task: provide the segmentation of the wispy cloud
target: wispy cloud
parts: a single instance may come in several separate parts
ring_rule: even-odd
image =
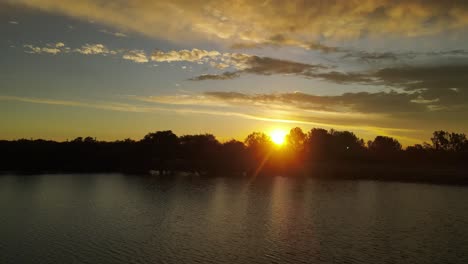
[[[146,63],[150,61],[144,50],[137,50],[115,49],[109,49],[106,45],[98,43],[92,44],[85,44],[80,47],[73,49],[67,46],[62,42],[58,42],[56,43],[48,44],[44,46],[36,46],[29,44],[24,45],[25,51],[26,53],[35,54],[52,54],[54,55],[62,53],[76,53],[86,55],[100,55],[104,56],[113,55],[117,55],[121,54],[123,59],[131,61],[137,63]]]
[[[236,92],[227,92],[219,91],[217,92],[207,92],[200,95],[190,95],[186,94],[171,96],[138,97],[137,99],[143,101],[179,105],[198,105],[221,106],[235,106],[258,107],[266,109],[285,109],[297,111],[308,111],[306,110],[321,111],[322,113],[339,113],[344,114],[348,113],[377,114],[391,115],[396,113],[419,112],[424,112],[432,110],[429,105],[440,100],[427,100],[419,93],[399,93],[394,91],[371,93],[367,92],[349,93],[333,96],[321,96],[299,92],[289,93],[253,94],[248,94]]]
[[[365,116],[346,114],[344,118],[351,121],[351,123],[346,123],[334,122],[343,118],[343,116],[336,116],[332,113],[324,118],[319,118],[323,113],[316,115],[289,116],[285,115],[282,118],[274,117],[266,112],[264,113],[248,113],[250,112],[224,108],[218,109],[208,109],[189,107],[176,107],[178,108],[159,106],[148,106],[133,104],[114,102],[92,102],[69,100],[60,100],[44,98],[21,97],[15,96],[0,96],[0,101],[12,101],[39,104],[69,107],[80,107],[98,109],[109,111],[129,112],[138,113],[167,112],[183,114],[208,115],[231,117],[269,122],[290,124],[297,125],[306,125],[319,127],[345,129],[350,129],[360,131],[374,132],[379,131],[379,133],[385,132],[389,133],[396,132],[414,132],[418,130],[394,128],[379,126],[375,126],[369,125],[361,121],[369,119],[369,115]],[[139,97],[132,97],[141,101]],[[362,120],[357,123],[356,120]]]
[[[36,54],[44,54],[42,53],[57,55],[55,54],[69,52],[71,48],[66,47],[64,43],[62,42],[58,42],[56,43],[50,43],[43,47],[35,46],[30,44],[26,44],[22,46],[25,48],[25,53]]]
[[[38,104],[53,105],[63,106],[80,107],[108,110],[126,112],[146,112],[148,111],[144,108],[135,107],[134,105],[118,103],[106,102],[90,102],[67,100],[60,100],[44,98],[23,97],[13,96],[0,96],[0,100],[5,101],[13,101]]]
[[[378,61],[392,61],[394,62],[398,60],[408,61],[417,58],[435,58],[440,59],[445,57],[449,57],[464,58],[468,57],[468,50],[456,49],[458,50],[446,50],[426,52],[411,51],[401,52],[374,52],[360,51],[348,49],[349,50],[344,50],[345,54],[341,57],[344,59],[354,59],[370,63]]]
[[[127,35],[121,32],[115,32],[109,31],[105,29],[102,29],[98,32],[101,32],[105,34],[110,35],[117,37],[128,37]]]

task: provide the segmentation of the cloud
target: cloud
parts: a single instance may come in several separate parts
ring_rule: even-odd
[[[412,56],[414,59],[415,55],[413,54],[399,54],[392,52],[374,52],[359,51],[355,52],[349,52],[341,58],[347,59],[345,58],[352,58],[360,60],[367,62],[377,61],[384,60],[390,60],[395,61],[402,57],[403,56],[408,57]]]
[[[221,110],[193,109],[195,108],[173,108],[161,107],[145,106],[130,104],[126,104],[111,102],[87,102],[71,100],[59,100],[44,98],[18,97],[16,96],[0,96],[0,101],[14,101],[28,103],[51,105],[59,106],[92,108],[97,109],[122,112],[147,113],[164,111],[166,112],[186,114],[198,114],[209,115],[226,116],[237,117],[246,119],[266,121],[278,123],[279,122],[297,124],[319,124],[311,121],[284,119],[273,118],[240,112]]]
[[[107,110],[125,112],[146,112],[145,108],[139,108],[132,105],[119,103],[109,102],[89,102],[69,100],[62,100],[43,98],[24,97],[12,96],[4,96],[0,95],[0,101],[13,101],[38,104],[55,105],[61,106],[80,107],[91,108]]]
[[[311,77],[319,78],[327,81],[342,84],[354,84],[371,85],[396,89],[402,89],[405,93],[422,96],[418,99],[412,98],[418,102],[431,102],[430,106],[434,108],[456,109],[463,108],[468,108],[468,62],[458,64],[448,64],[400,66],[390,67],[363,72],[350,73],[333,71],[329,72],[310,73]]]
[[[211,59],[217,59],[221,54],[217,51],[211,51],[196,49],[190,50],[181,50],[177,51],[173,50],[168,52],[166,52],[159,50],[154,51],[151,56],[151,61],[164,62],[175,62],[179,61],[196,62],[200,62],[207,61]]]
[[[456,109],[468,107],[468,63],[464,61],[459,64],[449,64],[401,66],[388,67],[379,69],[359,72],[344,72],[332,70],[322,65],[310,64],[244,54],[237,59],[235,55],[230,54],[222,56],[230,65],[238,70],[225,72],[221,74],[207,74],[198,76],[191,79],[195,81],[210,80],[228,80],[237,78],[246,73],[262,75],[283,74],[290,74],[310,78],[320,79],[325,81],[344,85],[349,84],[371,85],[382,88],[388,88],[396,90],[402,89],[405,93],[393,94],[375,94],[361,94],[360,98],[378,99],[386,98],[391,102],[397,98],[403,99],[407,102],[418,103],[424,102],[434,109]],[[409,108],[420,107],[413,104],[408,104]],[[350,94],[345,94],[348,99],[355,98]]]
[[[408,60],[412,60],[416,58],[432,57],[436,57],[439,59],[446,57],[453,58],[466,58],[468,55],[468,51],[459,49],[455,50],[445,50],[441,51],[421,52],[414,51],[404,52],[375,52],[359,51],[355,51],[348,49],[345,55],[341,58],[345,59],[349,58],[358,60],[370,63],[371,62],[388,60],[386,61]]]
[[[63,42],[56,42],[58,43],[48,44],[43,47],[35,46],[28,44],[24,46],[26,53],[37,54],[41,54],[46,53],[55,55],[61,53],[72,53],[70,52],[86,55],[101,55],[105,56],[112,55],[117,55],[122,54],[123,59],[132,61],[136,63],[148,63],[149,59],[144,50],[128,50],[122,49],[114,50],[109,48],[103,44],[95,43],[97,44],[85,44],[78,48],[72,49],[64,44]]]
[[[178,96],[176,99],[170,96],[163,97],[159,96],[146,98],[132,96],[126,99],[133,99],[139,101],[167,104],[157,106],[144,104],[126,103],[107,101],[100,101],[96,102],[73,100],[61,100],[45,98],[20,97],[16,96],[4,96],[0,95],[0,101],[10,101],[68,107],[77,107],[90,108],[111,111],[138,113],[155,113],[164,112],[181,114],[208,115],[230,117],[268,122],[289,124],[294,125],[303,125],[326,128],[345,129],[363,133],[367,135],[383,134],[397,137],[411,143],[419,142],[420,138],[414,139],[415,133],[421,133],[420,127],[414,126],[402,128],[397,126],[392,122],[392,127],[382,120],[382,116],[370,113],[363,113],[314,111],[302,109],[301,111],[294,110],[290,111],[279,110],[272,107],[268,107],[263,111],[256,110],[251,112],[246,108],[241,109],[228,106],[238,99],[239,103],[243,103],[247,100],[264,100],[272,106],[271,99],[263,99],[264,96],[268,97],[271,95],[252,95],[237,93],[209,93],[201,95],[195,96]],[[230,103],[224,103],[221,108],[202,108],[215,98],[219,98],[219,100],[226,100]],[[182,106],[188,103],[188,100],[192,100],[191,104],[196,105],[196,107]],[[285,99],[279,100],[292,100],[286,97],[291,95],[284,94]],[[169,104],[179,104],[175,107]],[[284,95],[278,95],[279,99]],[[294,96],[300,97],[303,95],[296,95]]]
[[[374,73],[374,75],[388,85],[397,85],[409,90],[432,89],[448,89],[450,88],[467,89],[468,74],[468,62],[467,64],[453,65],[435,65],[413,66],[409,66],[386,68],[381,69]]]
[[[399,138],[406,137],[406,141],[415,139],[407,139],[414,133],[420,133],[418,125],[418,119],[410,119],[407,126],[405,117],[421,114],[428,114],[432,115],[437,112],[421,104],[410,102],[413,98],[417,99],[418,95],[407,94],[394,92],[344,94],[336,96],[320,96],[298,92],[294,93],[281,93],[249,94],[245,93],[217,91],[198,94],[185,94],[143,97],[133,96],[132,99],[149,103],[168,105],[179,108],[184,106],[188,107],[207,108],[219,112],[232,112],[239,111],[244,115],[255,116],[256,120],[280,122],[302,125],[309,125],[323,127],[365,131],[371,133],[399,136]],[[397,119],[392,117],[398,115]]]
[[[30,44],[26,44],[22,46],[25,48],[25,53],[36,54],[42,54],[46,53],[47,54],[51,54],[55,55],[59,53],[65,53],[70,51],[70,48],[66,47],[64,43],[60,42],[56,42],[58,43],[50,43],[43,47],[35,46]]]
[[[97,54],[105,55],[110,54],[114,55],[117,54],[117,51],[111,50],[108,49],[105,45],[101,44],[86,44],[81,47],[73,50],[75,52],[80,53],[86,55],[99,55]]]
[[[39,104],[60,106],[73,107],[80,107],[122,112],[144,113],[161,112],[161,111],[173,113],[188,114],[196,114],[237,117],[247,119],[256,120],[279,123],[300,124],[304,124],[322,126],[330,126],[330,124],[316,122],[308,120],[282,118],[276,118],[268,117],[268,115],[252,114],[241,111],[227,110],[217,110],[198,108],[177,108],[157,106],[146,106],[142,105],[113,102],[89,102],[73,100],[60,100],[45,98],[22,97],[14,96],[4,96],[0,95],[0,101],[14,101],[18,102]],[[157,97],[153,100],[146,98],[132,97],[136,100],[150,102],[157,102]],[[334,128],[347,127],[344,125],[335,125]],[[354,125],[354,128],[359,128],[359,125]],[[369,128],[369,126],[365,126],[364,128]]]
[[[11,20],[13,21],[8,21],[9,25],[10,24],[16,25],[20,23],[16,21]]]
[[[326,69],[326,67],[322,65],[318,65],[303,63],[295,62],[293,61],[276,59],[267,57],[251,56],[244,63],[248,66],[244,69],[244,73],[245,72],[264,75],[281,74],[291,74],[307,76],[311,75],[311,71],[322,69]]]
[[[181,61],[201,64],[206,63],[217,69],[233,68],[237,71],[228,71],[221,74],[205,74],[193,78],[190,80],[225,80],[237,78],[243,73],[248,73],[261,75],[284,74],[290,74],[306,76],[312,76],[313,71],[328,69],[325,66],[317,64],[309,64],[267,57],[263,57],[241,53],[221,53],[214,50],[210,51],[206,50],[193,49],[191,50],[174,50],[166,52],[159,50],[154,51],[151,57],[152,61],[163,62],[179,62]]]
[[[313,72],[326,69],[328,67],[318,64],[309,64],[267,57],[263,57],[239,53],[224,53],[220,56],[214,57],[212,61],[209,61],[212,66],[219,69],[231,67],[237,70],[233,72],[228,71],[221,74],[207,74],[198,76],[191,79],[192,80],[228,80],[240,77],[241,74],[246,73],[261,75],[286,74],[304,76],[309,77],[313,75]]]
[[[127,51],[123,56],[123,59],[130,60],[137,63],[147,63],[148,61],[148,59],[144,51],[142,50],[129,50],[131,51]]]
[[[252,42],[234,43],[230,48],[237,49],[250,49],[268,47],[282,47],[286,46],[299,47],[303,48],[307,50],[312,50],[319,51],[323,53],[331,53],[342,52],[346,51],[345,49],[332,46],[325,45],[321,43],[317,42],[303,41],[294,39],[290,39],[281,34],[279,34],[269,38],[268,40],[260,42]]]
[[[200,64],[207,64],[216,69],[225,69],[230,68],[234,71],[227,71],[221,74],[205,74],[191,78],[191,80],[225,80],[237,78],[246,73],[261,75],[271,75],[275,74],[292,75],[296,75],[306,77],[334,78],[339,79],[340,77],[329,76],[325,77],[319,74],[327,74],[319,72],[329,68],[320,64],[311,64],[267,57],[263,57],[241,53],[221,53],[215,50],[203,50],[195,48],[191,50],[177,50],[167,51],[155,50],[149,58],[143,50],[113,50],[100,43],[83,45],[79,48],[71,49],[61,42],[53,44],[48,44],[44,47],[40,47],[31,45],[24,45],[27,53],[48,53],[53,54],[73,52],[85,55],[112,55],[123,54],[122,58],[126,60],[130,60],[137,63],[146,63],[150,60],[156,62],[188,62]],[[348,78],[352,77],[349,74]],[[338,74],[332,72],[331,74]]]
[[[105,29],[101,29],[103,30],[100,30],[100,32],[110,35],[117,37],[127,37],[127,35],[123,33],[119,32],[115,32],[109,31]]]
[[[323,114],[325,113],[354,114],[358,113],[368,115],[374,114],[385,115],[419,112],[428,112],[436,110],[431,105],[439,100],[425,100],[420,93],[400,93],[395,91],[371,93],[367,92],[345,93],[341,95],[331,96],[321,96],[299,92],[287,93],[253,94],[248,94],[236,92],[230,92],[216,91],[214,92],[207,92],[197,95],[184,94],[180,95],[168,96],[139,97],[135,98],[142,101],[176,105],[192,105],[225,106],[256,107],[273,110],[278,109],[290,111],[293,113],[307,113],[307,111],[319,111]]]
[[[225,72],[221,74],[206,74],[198,76],[197,75],[196,77],[189,79],[194,81],[213,80],[228,80],[240,77],[240,74],[237,72]]]
[[[422,112],[431,110],[426,105],[421,103],[423,99],[419,93],[399,93],[394,91],[371,93],[367,92],[349,93],[333,96],[320,96],[298,92],[290,93],[254,94],[247,94],[236,92],[207,92],[200,96],[178,96],[177,99],[165,97],[163,98],[151,97],[153,101],[169,103],[171,102],[192,104],[208,102],[211,104],[227,104],[251,106],[255,105],[270,108],[275,106],[299,110],[310,110],[347,113],[351,112],[358,113],[372,113],[389,114],[411,112]],[[428,101],[424,103],[429,103],[434,101]]]
[[[308,76],[340,84],[354,83],[369,84],[378,84],[375,77],[371,74],[367,72],[346,72],[332,71],[328,71],[330,72],[309,73]]]
[[[232,44],[237,43],[268,43],[280,36],[289,41],[282,44],[277,40],[280,45],[315,43],[319,40],[332,40],[355,39],[368,36],[385,36],[389,35],[406,37],[411,36],[432,35],[445,31],[465,30],[468,23],[468,6],[465,0],[442,1],[438,0],[409,0],[405,1],[371,0],[328,1],[316,0],[305,1],[301,0],[238,1],[196,0],[189,1],[185,0],[159,1],[144,0],[138,1],[121,1],[117,4],[104,0],[7,0],[11,4],[22,5],[42,10],[66,15],[87,20],[91,20],[123,30],[130,30],[154,37],[166,39],[182,43],[188,39],[214,39]]]
[[[385,68],[376,72],[375,75],[384,85],[398,87],[410,92],[418,92],[423,96],[425,100],[438,100],[433,103],[434,106],[452,109],[464,108],[468,108],[468,64],[461,64],[459,65],[441,65],[419,66],[410,66],[391,68]]]

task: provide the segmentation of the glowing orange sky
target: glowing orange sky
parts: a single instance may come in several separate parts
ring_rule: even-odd
[[[432,131],[439,129],[467,132],[468,123],[461,119],[468,114],[468,52],[465,48],[468,38],[468,7],[464,1],[396,1],[380,0],[358,1],[215,1],[175,0],[171,1],[37,0],[10,0],[0,3],[0,27],[2,31],[0,72],[0,139],[43,138],[62,140],[89,135],[104,139],[140,138],[149,131],[171,129],[180,134],[212,132],[221,139],[243,139],[250,131],[269,131],[276,128],[289,129],[298,125],[305,130],[316,127],[350,130],[369,140],[378,134],[396,137],[405,145],[428,140]]]

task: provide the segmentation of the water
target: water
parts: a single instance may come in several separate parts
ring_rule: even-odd
[[[468,263],[468,188],[438,185],[360,181],[324,181],[284,178],[260,179],[250,182],[243,179],[217,178],[212,179],[179,177],[174,179],[164,179],[107,174],[103,175],[80,175],[0,176],[0,263],[241,263]]]

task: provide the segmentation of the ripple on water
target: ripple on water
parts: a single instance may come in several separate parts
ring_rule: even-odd
[[[468,188],[462,187],[363,181],[321,181],[286,178],[261,179],[248,183],[242,179],[219,178],[215,179],[195,178],[162,179],[131,177],[116,175],[47,175],[24,178],[10,175],[8,179],[0,177],[0,208],[4,209],[0,217],[0,263],[175,263],[468,263],[468,202]]]

